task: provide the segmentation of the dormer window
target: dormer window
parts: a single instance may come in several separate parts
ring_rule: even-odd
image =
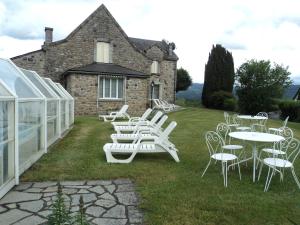
[[[153,61],[151,67],[151,74],[159,74],[160,70],[158,61]]]
[[[109,63],[110,61],[110,44],[106,42],[97,42],[96,47],[96,62],[103,63]]]

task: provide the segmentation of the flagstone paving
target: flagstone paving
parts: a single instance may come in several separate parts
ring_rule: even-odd
[[[135,187],[131,180],[127,179],[119,179],[110,181],[106,180],[86,181],[69,181],[61,182],[62,189],[65,202],[70,211],[74,216],[78,212],[80,195],[82,196],[85,206],[87,219],[91,225],[141,225],[143,222],[143,216],[138,207],[138,197],[135,191]],[[0,225],[34,225],[47,224],[47,217],[51,212],[51,206],[56,198],[58,182],[25,182],[17,186],[0,200]]]

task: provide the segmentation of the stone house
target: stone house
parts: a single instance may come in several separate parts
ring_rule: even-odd
[[[165,41],[155,41],[128,37],[123,30],[104,5],[102,5],[97,9],[63,40],[52,42],[53,29],[45,27],[45,41],[40,50],[34,51],[11,58],[18,66],[23,68],[37,71],[41,76],[48,77],[57,82],[61,82],[75,99],[75,115],[94,115],[99,113],[103,113],[120,108],[125,103],[129,105],[129,113],[133,115],[140,115],[147,107],[151,106],[151,98],[160,98],[174,103],[175,97],[176,75],[178,57],[173,51],[175,47],[174,43],[168,43]]]

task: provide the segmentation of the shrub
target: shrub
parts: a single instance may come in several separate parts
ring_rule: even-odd
[[[209,98],[209,104],[212,108],[219,109],[229,110],[233,110],[235,109],[236,101],[232,94],[228,92],[222,91],[216,91],[218,92],[214,92]]]
[[[224,100],[224,105],[223,109],[229,111],[234,111],[236,110],[237,102],[235,98],[228,98]]]
[[[295,101],[289,100],[291,101],[282,101],[279,103],[279,107],[281,111],[281,118],[285,119],[288,115],[290,121],[300,121],[300,101]]]

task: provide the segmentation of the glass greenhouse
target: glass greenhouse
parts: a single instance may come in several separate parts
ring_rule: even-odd
[[[46,151],[45,140],[45,109],[45,97],[21,71],[18,67],[17,67],[9,60],[0,59],[0,68],[1,78],[11,91],[17,97],[18,103],[18,107],[17,111],[18,117],[18,127],[19,161],[19,170],[20,174],[30,166]]]
[[[8,90],[9,89],[0,78],[0,198],[9,190],[16,184],[15,173],[16,163],[15,158],[17,154],[16,151],[17,147],[16,145],[17,143],[15,139],[16,132],[16,122],[15,124],[16,116],[15,110],[16,104],[16,98],[14,94]]]
[[[69,100],[56,84],[52,80],[48,78],[44,78],[44,79],[51,89],[59,96],[60,100],[60,122],[61,134],[65,132],[69,127],[69,104],[68,100]]]
[[[46,83],[36,72],[23,69],[20,70],[27,76],[27,77],[40,91],[46,98],[47,106],[47,111],[46,109],[47,114],[46,119],[47,117],[47,147],[54,143],[60,136],[60,114],[59,112],[60,108],[59,96],[56,95],[56,94]]]
[[[68,92],[60,83],[56,83],[59,88],[65,95],[68,99],[69,113],[69,126],[71,126],[74,122],[74,99]]]

